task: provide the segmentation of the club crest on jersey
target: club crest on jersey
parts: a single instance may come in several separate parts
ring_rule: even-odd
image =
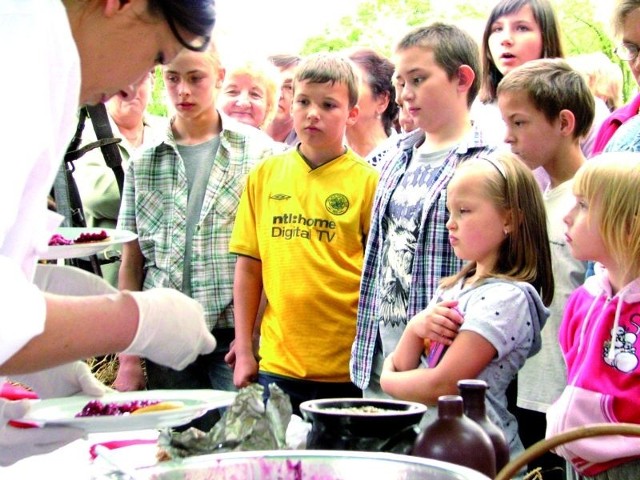
[[[347,197],[343,194],[339,193],[332,194],[326,199],[325,204],[327,211],[334,215],[341,215],[348,211],[349,205],[349,201]]]

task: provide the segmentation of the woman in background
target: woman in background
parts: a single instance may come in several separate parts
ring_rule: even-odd
[[[595,155],[604,151],[610,152],[617,151],[640,151],[640,118],[638,114],[640,107],[640,94],[637,94],[631,101],[614,111],[602,124],[596,137],[592,154]],[[640,41],[640,0],[617,0],[612,17],[613,31],[619,43],[614,51],[620,59],[627,62],[637,84],[640,85],[640,62],[638,62],[638,56]]]
[[[590,53],[577,55],[567,58],[567,60],[572,67],[583,75],[596,100],[596,109],[600,100],[604,103],[609,112],[612,112],[622,105],[623,89],[624,80],[622,71],[619,65],[615,63],[606,55],[602,52],[594,52]]]
[[[217,102],[221,110],[230,117],[259,129],[263,129],[270,123],[277,113],[279,95],[280,77],[278,70],[271,63],[263,60],[248,60],[242,61],[227,68],[226,73]]]
[[[113,135],[121,140],[118,144],[123,170],[126,171],[130,160],[147,148],[162,140],[168,125],[166,118],[150,115],[145,111],[151,98],[154,70],[137,83],[131,95],[121,92],[109,100],[106,105]],[[121,199],[120,191],[113,170],[107,165],[101,149],[95,148],[75,162],[74,178],[79,191],[86,220],[87,227],[111,229],[116,228]],[[121,246],[114,245],[98,254],[98,258],[107,262],[101,264],[102,277],[116,288],[120,264]],[[97,140],[90,118],[83,132],[83,142],[84,146]]]
[[[357,120],[354,125],[347,126],[346,134],[348,146],[365,159],[373,166],[377,166],[380,160],[388,150],[387,145],[392,145],[385,140],[395,134],[394,123],[399,108],[395,102],[395,89],[392,82],[394,66],[391,61],[379,53],[369,48],[356,48],[346,53],[348,57],[355,65],[360,77],[360,82],[358,106],[360,111]],[[378,149],[383,144],[386,148]]]
[[[290,146],[295,146],[298,142],[297,135],[293,127],[293,121],[291,110],[293,99],[293,78],[297,67],[301,60],[301,56],[289,54],[277,54],[268,57],[268,61],[274,65],[279,70],[280,76],[280,94],[277,107],[277,111],[273,119],[265,129],[265,132],[276,141],[284,143]]]

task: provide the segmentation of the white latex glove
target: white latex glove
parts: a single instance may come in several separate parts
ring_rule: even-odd
[[[194,361],[198,355],[210,353],[216,348],[216,340],[208,330],[204,318],[204,312],[202,306],[196,301],[176,290],[167,288],[155,288],[141,292],[128,292],[135,300],[139,309],[139,320],[138,329],[132,344],[123,353],[142,356],[156,363],[167,366],[176,370],[181,370]]]
[[[77,361],[56,367],[38,372],[20,375],[12,375],[11,378],[21,383],[30,387],[37,393],[40,398],[45,398],[66,397],[80,393],[93,396],[102,396],[103,394],[112,390],[98,380],[92,373],[88,365],[82,361]]]
[[[84,430],[67,427],[53,427],[31,428],[24,429],[20,428],[14,428],[8,425],[9,420],[22,418],[29,410],[31,403],[27,400],[11,401],[0,397],[0,466],[10,465],[23,458],[38,454],[47,453],[75,440],[82,438],[85,434]]]
[[[86,271],[79,268],[65,265],[57,265],[39,264],[36,268],[34,276],[34,284],[43,291],[55,294],[62,295],[85,296],[117,293],[119,291],[102,278],[92,273]]]

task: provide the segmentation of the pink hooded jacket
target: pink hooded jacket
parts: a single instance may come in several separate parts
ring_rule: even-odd
[[[635,280],[613,295],[606,270],[600,267],[594,276],[588,278],[584,285],[573,292],[567,303],[559,333],[559,340],[567,366],[567,385],[561,397],[551,407],[547,413],[547,437],[569,429],[595,423],[615,423],[624,422],[640,424],[640,368],[639,364],[640,346],[640,279]],[[557,447],[556,452],[571,462],[580,473],[591,476],[640,457],[640,437],[626,437],[618,435],[583,439]]]

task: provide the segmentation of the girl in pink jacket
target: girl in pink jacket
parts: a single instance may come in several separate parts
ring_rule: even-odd
[[[596,157],[583,165],[576,174],[573,187],[576,203],[564,219],[567,226],[567,241],[575,258],[596,261],[596,274],[588,279],[568,300],[559,334],[559,339],[567,367],[567,386],[562,395],[547,412],[547,438],[569,429],[589,424],[626,422],[640,424],[640,367],[638,363],[640,344],[640,183],[640,155],[629,153],[608,153]],[[624,480],[640,478],[640,437],[608,436],[582,439],[557,447],[555,452],[568,460],[579,473],[590,479]]]

